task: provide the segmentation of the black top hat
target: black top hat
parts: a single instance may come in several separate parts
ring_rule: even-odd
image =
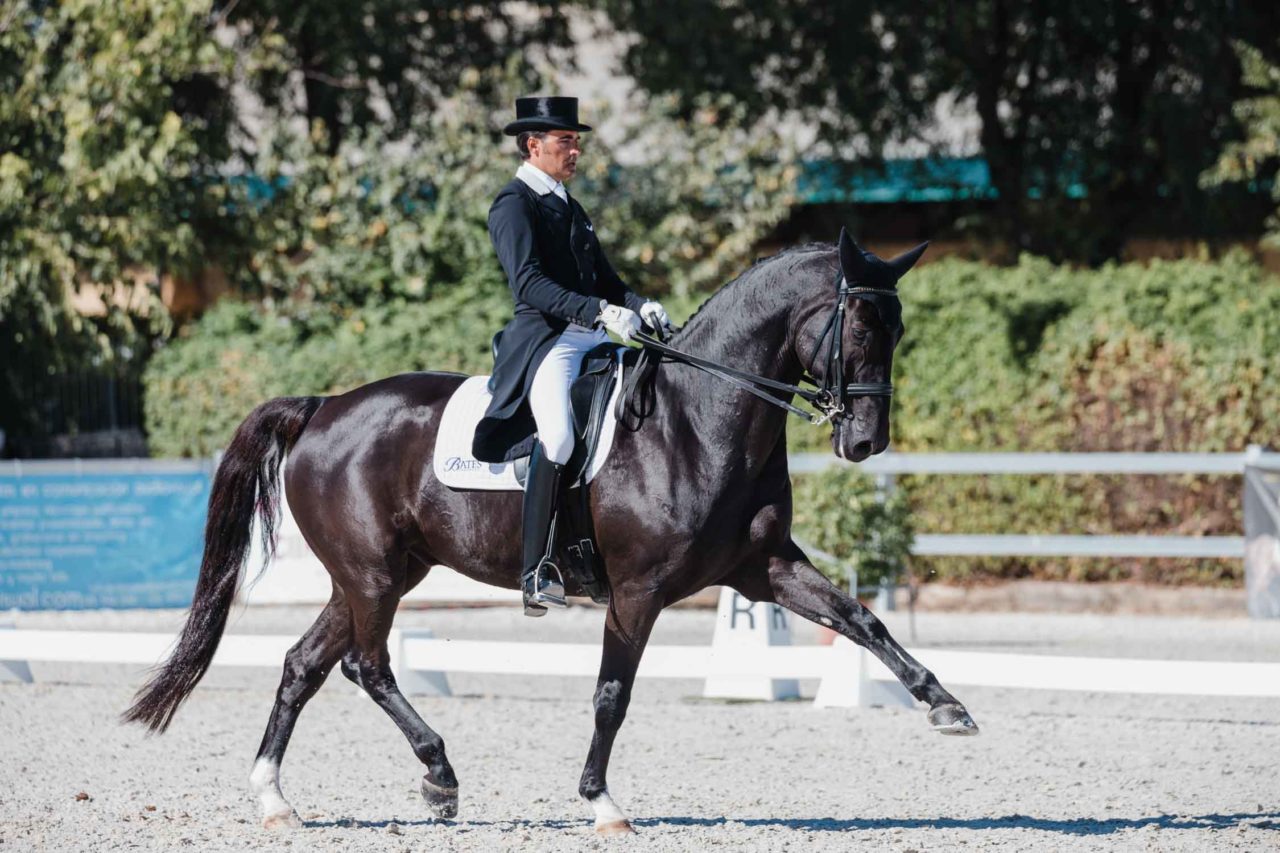
[[[590,131],[592,127],[578,123],[578,99],[573,97],[521,97],[516,99],[517,119],[506,125],[503,132],[507,135],[515,135],[527,131],[561,130],[582,131]]]

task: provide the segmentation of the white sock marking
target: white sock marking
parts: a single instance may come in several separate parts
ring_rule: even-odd
[[[595,812],[596,826],[619,822],[628,822],[628,818],[614,802],[607,790],[589,801]]]
[[[285,816],[293,814],[293,809],[283,796],[279,784],[279,766],[274,760],[264,757],[255,762],[250,775],[250,784],[253,791],[259,798],[264,819],[277,816]]]

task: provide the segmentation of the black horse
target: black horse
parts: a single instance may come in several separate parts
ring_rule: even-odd
[[[238,428],[217,471],[211,495],[202,565],[188,621],[172,656],[142,690],[124,717],[162,732],[207,669],[223,631],[249,547],[255,513],[270,544],[278,502],[276,480],[280,459],[289,451],[284,489],[301,532],[332,577],[332,597],[316,621],[287,655],[277,697],[250,777],[268,827],[300,825],[296,813],[279,792],[279,766],[300,711],[336,664],[397,723],[426,769],[421,789],[431,811],[443,819],[457,815],[457,781],[440,736],[425,723],[396,687],[385,643],[400,599],[438,563],[495,586],[518,589],[520,494],[451,491],[435,480],[430,462],[444,405],[465,377],[441,372],[394,376],[334,397],[279,398],[260,405]],[[932,727],[946,734],[976,734],[978,729],[962,705],[893,639],[879,620],[817,571],[790,537],[791,495],[785,440],[786,412],[742,388],[687,365],[666,363],[653,377],[653,409],[634,430],[619,430],[609,460],[590,488],[595,529],[611,589],[595,703],[595,730],[579,786],[601,833],[631,832],[629,821],[608,795],[606,773],[612,746],[628,707],[636,671],[655,620],[664,608],[710,585],[728,585],[754,601],[776,602],[801,616],[834,629],[874,653],[928,710]],[[863,284],[898,302],[893,288],[919,252],[884,261],[862,251],[842,232],[838,247],[814,245],[789,250],[756,265],[711,297],[671,343],[687,352],[783,383],[797,383],[808,369],[821,381],[823,355],[842,354],[833,369],[860,388],[887,388],[901,324],[874,301],[837,289]],[[837,456],[857,462],[884,450],[889,440],[889,400],[883,395],[842,398],[844,407],[833,420],[832,445]],[[844,306],[837,340],[830,334],[833,303]]]

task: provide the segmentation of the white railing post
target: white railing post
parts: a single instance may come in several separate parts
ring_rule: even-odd
[[[891,576],[880,578],[874,606],[878,612],[896,611],[896,587],[903,567],[898,565]],[[880,472],[875,475],[876,493],[876,500],[883,507],[891,497],[896,487],[896,480],[894,474],[887,472]],[[872,534],[873,553],[878,551],[881,533],[876,529]]]
[[[1264,464],[1263,447],[1251,444],[1245,455],[1243,509],[1245,529],[1245,552],[1244,561],[1247,611],[1252,618],[1280,619],[1280,466]]]
[[[0,659],[0,683],[8,682],[33,683],[33,678],[28,661],[24,659],[12,659],[8,660]],[[0,631],[13,631],[17,629],[13,620],[0,620]]]

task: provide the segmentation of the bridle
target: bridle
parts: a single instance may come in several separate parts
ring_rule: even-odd
[[[750,393],[814,425],[819,425],[845,416],[850,400],[855,397],[892,397],[893,391],[892,382],[844,383],[843,332],[849,296],[874,301],[883,321],[887,319],[877,300],[882,297],[892,301],[891,306],[900,312],[897,291],[893,289],[850,285],[841,274],[836,281],[836,302],[815,347],[815,360],[829,336],[833,336],[827,350],[825,365],[821,382],[812,377],[812,360],[801,381],[815,387],[811,389],[769,379],[675,349],[661,340],[642,332],[632,336],[646,348],[670,359],[702,370]],[[773,395],[769,391],[800,397],[819,410],[816,414],[793,405],[785,398]]]

